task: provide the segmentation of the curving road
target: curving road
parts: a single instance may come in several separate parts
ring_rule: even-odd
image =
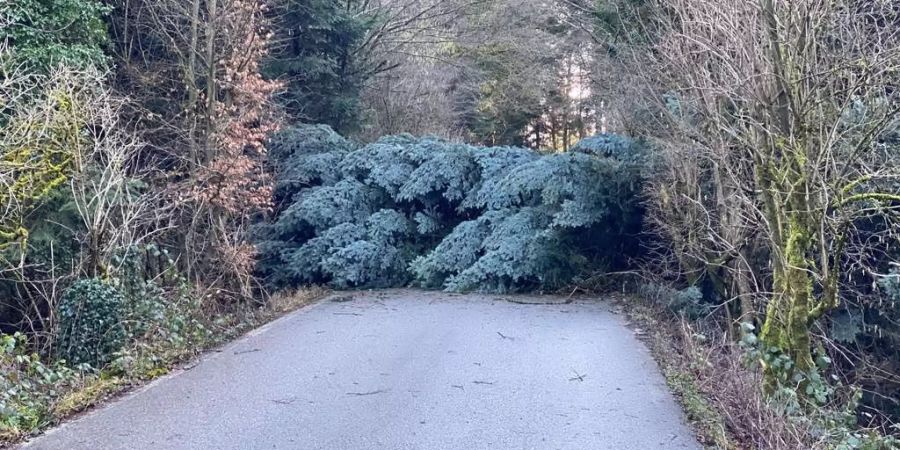
[[[385,291],[328,299],[278,320],[203,358],[196,366],[164,378],[109,405],[66,424],[22,446],[28,449],[388,449],[491,449],[580,449],[700,449],[648,352],[603,301],[579,300],[570,304],[515,304],[493,296],[441,294],[412,291]]]

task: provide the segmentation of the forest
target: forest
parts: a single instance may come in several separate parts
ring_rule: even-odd
[[[457,292],[618,294],[655,320],[651,325],[673,350],[669,378],[705,444],[715,448],[804,449],[887,449],[900,447],[900,162],[900,2],[879,0],[0,0],[0,445],[28,436],[112,393],[165,374],[175,363],[246,331],[323,289],[421,288]]]

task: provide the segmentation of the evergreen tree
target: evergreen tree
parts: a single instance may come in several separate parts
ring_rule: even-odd
[[[323,126],[308,126],[286,130],[273,141],[272,150],[277,159],[278,197],[287,205],[273,222],[258,229],[259,269],[275,287],[324,282],[340,288],[401,286],[410,283],[455,291],[501,291],[559,287],[585,271],[625,266],[635,249],[633,236],[640,227],[642,212],[637,198],[644,161],[642,146],[630,140],[612,135],[584,141],[571,152],[547,155],[525,148],[487,148],[458,144],[434,138],[388,137],[357,149]]]
[[[304,122],[326,124],[341,132],[349,131],[358,126],[360,92],[367,75],[357,52],[374,21],[372,17],[360,13],[361,3],[356,0],[335,1],[329,0],[280,0],[274,11],[276,29],[282,44],[276,48],[266,70],[268,76],[284,79],[288,85],[281,98],[287,110],[294,118]]]

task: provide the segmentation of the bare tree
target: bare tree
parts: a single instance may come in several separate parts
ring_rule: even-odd
[[[116,256],[161,230],[143,227],[142,223],[150,213],[150,202],[137,187],[140,173],[135,171],[135,158],[139,143],[122,123],[120,112],[126,100],[112,94],[106,83],[107,74],[93,69],[76,70],[62,66],[45,75],[20,72],[6,64],[0,64],[5,71],[0,77],[0,95],[4,106],[0,115],[0,195],[3,207],[0,217],[0,279],[11,296],[4,299],[0,312],[14,311],[20,327],[36,337],[35,346],[51,346],[54,333],[56,303],[68,280],[82,276],[96,277],[109,275]],[[33,240],[47,241],[47,236],[38,236],[42,221],[55,222],[47,251],[34,258]],[[70,209],[70,213],[55,211],[48,217],[45,205],[54,199],[62,199],[63,209]],[[73,245],[82,251],[66,261],[60,254]],[[63,218],[73,216],[72,222]],[[1,60],[5,50],[0,50]]]
[[[280,121],[279,109],[268,101],[282,85],[262,78],[259,64],[268,51],[271,37],[266,18],[268,3],[244,0],[167,0],[163,1],[119,0],[116,4],[122,13],[116,16],[113,31],[121,67],[116,85],[138,95],[134,116],[146,145],[141,151],[146,166],[154,169],[154,189],[158,192],[156,208],[158,224],[150,228],[179,228],[179,233],[165,235],[165,245],[175,250],[180,267],[188,278],[216,292],[243,297],[252,297],[252,246],[247,243],[246,227],[252,216],[264,213],[270,200],[269,180],[263,166],[266,151],[264,143],[269,133],[277,129]]]
[[[597,99],[592,88],[593,43],[586,43],[579,29],[563,26],[560,3],[517,0],[468,0],[433,2],[393,0],[374,3],[370,9],[376,17],[388,17],[387,22],[404,25],[381,27],[391,31],[382,36],[377,28],[366,40],[366,57],[380,62],[369,66],[385,68],[372,77],[363,90],[363,108],[368,122],[361,134],[364,139],[402,132],[432,134],[493,144],[504,143],[563,150],[599,128]]]
[[[116,256],[120,256],[133,247],[145,244],[154,236],[167,231],[165,228],[145,227],[145,223],[153,216],[154,192],[147,189],[142,179],[147,176],[137,164],[139,151],[144,145],[123,121],[122,110],[128,99],[115,96],[106,85],[104,75],[96,72],[90,72],[77,78],[78,82],[90,87],[87,109],[89,119],[85,127],[86,144],[81,157],[83,164],[69,176],[68,184],[73,203],[83,226],[83,235],[81,245],[83,257],[82,267],[77,271],[92,277],[108,276],[116,268],[112,267]]]
[[[741,1],[657,0],[655,6],[669,16],[658,24],[658,39],[649,58],[656,64],[645,74],[663,89],[655,90],[656,133],[665,148],[673,185],[661,186],[656,199],[657,218],[685,253],[702,265],[724,267],[745,282],[743,290],[768,290],[760,341],[791,359],[793,365],[786,371],[789,380],[796,374],[806,375],[815,368],[811,354],[810,330],[818,318],[838,305],[849,264],[863,268],[872,249],[851,247],[859,220],[876,216],[888,221],[879,239],[896,240],[899,229],[893,220],[900,203],[896,181],[900,175],[895,149],[884,140],[888,131],[897,127],[900,108],[900,17],[893,3],[876,1],[775,0]],[[763,246],[768,257],[765,282],[761,282],[748,253],[756,242]],[[777,375],[771,365],[765,365],[770,384]]]

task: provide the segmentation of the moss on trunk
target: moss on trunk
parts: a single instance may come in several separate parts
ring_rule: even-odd
[[[773,265],[773,295],[768,305],[760,339],[766,349],[777,349],[780,353],[789,357],[793,363],[786,373],[782,372],[785,368],[776,368],[764,364],[766,387],[772,389],[780,376],[791,380],[796,373],[807,373],[814,368],[809,327],[811,307],[813,303],[813,282],[807,255],[813,243],[809,227],[803,213],[793,213],[788,219],[784,242],[780,249],[782,261]]]

